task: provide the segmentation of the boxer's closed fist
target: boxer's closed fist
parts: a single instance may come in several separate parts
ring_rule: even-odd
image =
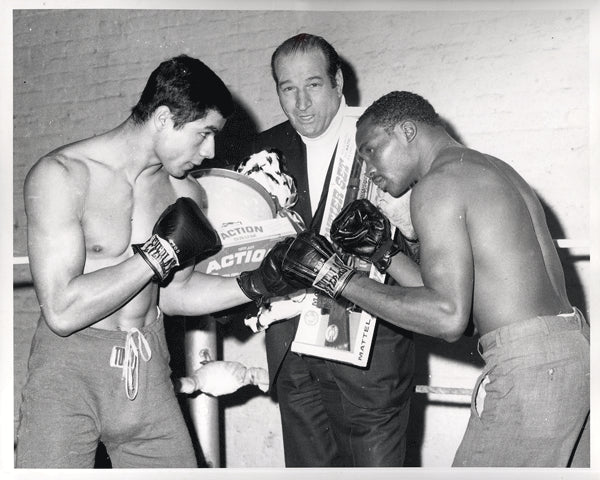
[[[220,250],[221,244],[218,234],[213,228],[196,203],[190,198],[182,197],[166,208],[157,221],[153,229],[151,238],[143,244],[132,245],[133,250],[142,256],[155,273],[154,279],[160,281],[166,280],[172,269],[196,258],[200,260],[211,256]]]
[[[325,293],[333,298],[338,298],[350,279],[357,271],[345,265],[335,252],[329,241],[323,236],[311,231],[306,231],[298,234],[285,254],[282,265],[282,271],[287,282],[299,288],[308,288],[313,287]]]
[[[284,278],[281,271],[282,260],[293,240],[293,237],[289,237],[275,244],[265,257],[258,268],[252,271],[246,271],[241,273],[237,280],[240,288],[248,298],[253,299],[258,306],[262,305],[263,301],[272,297],[284,296],[294,292],[298,289],[288,283]]]
[[[358,199],[345,206],[332,223],[330,235],[333,242],[345,252],[355,255],[364,260],[371,262],[383,273],[390,265],[392,256],[398,252],[398,248],[392,240],[389,220],[367,199]]]

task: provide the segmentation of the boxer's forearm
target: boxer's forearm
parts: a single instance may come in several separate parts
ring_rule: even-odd
[[[176,274],[173,282],[161,289],[160,298],[160,306],[162,311],[168,315],[198,316],[217,312],[249,302],[251,301],[240,289],[235,277],[224,277],[209,275],[194,271],[183,279],[179,279]]]
[[[40,303],[40,307],[43,315],[50,328],[59,335],[65,336],[92,325],[106,317],[124,305],[140,292],[153,276],[153,272],[138,254],[121,263],[77,276],[73,278],[65,285],[51,281],[47,278],[48,274],[42,276],[34,275],[34,282]],[[36,271],[35,262],[32,263],[32,272]]]
[[[421,285],[412,287],[393,286],[381,284],[363,275],[355,275],[346,286],[342,292],[342,296],[374,315],[397,326],[413,332],[443,339],[450,342],[455,341],[462,335],[466,326],[466,320],[453,305],[430,289]]]

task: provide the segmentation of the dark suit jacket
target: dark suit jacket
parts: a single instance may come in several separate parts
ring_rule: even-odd
[[[379,320],[377,324],[368,368],[362,368],[336,362],[329,362],[343,394],[356,405],[363,407],[383,407],[400,403],[409,396],[414,370],[414,347],[411,334]],[[267,130],[259,135],[253,145],[253,153],[265,148],[274,148],[283,152],[285,169],[295,180],[298,193],[298,201],[293,208],[303,219],[308,227],[313,220],[308,185],[306,150],[305,145],[290,123],[286,121]],[[274,323],[266,331],[267,360],[271,384],[273,385],[282,362],[289,349],[294,337],[298,323],[297,319]]]

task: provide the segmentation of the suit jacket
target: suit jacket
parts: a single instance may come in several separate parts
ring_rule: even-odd
[[[414,345],[410,333],[378,320],[368,366],[363,368],[326,360],[330,365],[342,393],[353,403],[362,407],[383,407],[400,403],[409,397],[414,369]],[[306,149],[300,137],[287,120],[259,134],[253,145],[253,152],[257,152],[265,148],[275,148],[283,153],[283,162],[286,170],[295,180],[299,199],[293,208],[303,219],[308,227],[313,220],[308,184]],[[266,331],[267,360],[271,385],[275,382],[280,366],[292,343],[298,323],[297,319],[274,323]],[[326,178],[325,186],[330,184]],[[318,217],[320,212],[315,212]]]

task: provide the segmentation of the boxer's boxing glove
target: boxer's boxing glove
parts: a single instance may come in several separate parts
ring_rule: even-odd
[[[218,234],[213,228],[196,203],[190,198],[182,197],[166,208],[159,218],[154,226],[151,237],[143,244],[132,245],[134,252],[139,253],[155,273],[153,280],[164,281],[169,275],[172,269],[194,259],[202,260],[215,254],[221,249],[221,243]]]
[[[270,250],[256,270],[243,272],[236,278],[241,289],[247,297],[254,301],[259,307],[265,299],[277,296],[283,296],[298,290],[298,288],[293,287],[284,280],[281,270],[282,259],[293,241],[293,237],[289,237],[277,243],[271,250]]]
[[[390,222],[368,199],[358,199],[345,206],[332,223],[330,234],[333,243],[345,252],[355,255],[364,260],[371,262],[382,274],[389,267],[392,257],[400,251],[400,247],[392,240]]]
[[[345,264],[335,252],[330,242],[323,236],[311,231],[306,231],[298,234],[283,257],[282,270],[284,277],[289,284],[301,288],[308,288],[313,287],[325,293],[333,298],[338,298],[349,281],[356,271]]]

